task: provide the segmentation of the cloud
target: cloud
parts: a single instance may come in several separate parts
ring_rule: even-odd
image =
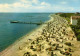
[[[31,4],[30,0],[21,0],[21,2],[29,4]]]
[[[45,2],[41,2],[38,0],[21,0],[21,2],[17,2],[10,4],[0,4],[0,7],[2,10],[0,10],[0,12],[4,9],[4,10],[9,9],[6,11],[14,11],[14,10],[17,11],[21,9],[22,7],[23,9],[24,10],[30,10],[28,11],[32,10],[30,11],[35,10],[41,11],[44,10],[48,10],[46,9],[50,7],[50,4]],[[10,10],[11,8],[12,10]],[[34,4],[36,5],[33,5]],[[15,10],[15,9],[16,9],[17,10]]]
[[[35,4],[38,4],[39,2],[39,0],[21,0],[21,2],[28,4],[33,4],[31,3]]]
[[[45,2],[42,2],[41,5],[44,6],[50,6],[50,4]]]
[[[17,2],[9,5],[13,6],[11,7],[23,7],[24,5],[24,4]]]
[[[59,3],[63,4],[67,4],[67,2],[63,1]]]
[[[0,9],[3,8],[8,8],[12,5],[6,4],[0,4]]]
[[[75,9],[75,7],[73,7],[67,6],[67,9],[66,6],[62,5],[61,4],[65,4],[69,3],[64,1],[60,2],[59,3],[59,4],[54,4],[56,5],[52,4],[51,4],[47,2],[42,2],[38,0],[20,0],[20,2],[16,2],[11,4],[6,3],[4,4],[0,4],[0,12],[60,12],[71,11],[69,12],[74,11],[78,11],[76,10],[80,11],[80,10],[77,10],[80,8]]]
[[[0,10],[1,8],[0,12],[21,12],[19,11],[24,12],[24,11],[27,12],[37,12],[35,11],[40,12],[54,12],[67,11],[74,11],[74,9],[75,8],[71,7],[66,8],[65,6],[55,5],[50,5],[49,3],[43,2],[39,4],[41,5],[34,6],[30,4],[18,3],[20,2],[16,3],[18,2],[11,4],[0,4]]]
[[[39,3],[39,0],[32,0],[32,3],[37,4]]]

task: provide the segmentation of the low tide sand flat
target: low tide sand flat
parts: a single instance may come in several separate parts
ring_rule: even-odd
[[[57,15],[50,15],[51,18],[48,22],[47,20],[47,24],[44,24],[42,25],[32,32],[23,37],[17,41],[9,47],[0,53],[1,56],[80,56],[79,51],[80,53],[80,48],[79,50],[80,46],[80,42],[78,42],[74,33],[70,27],[69,26],[67,21],[63,18]]]

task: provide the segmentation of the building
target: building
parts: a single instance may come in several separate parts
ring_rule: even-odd
[[[80,20],[80,16],[71,16],[70,23],[73,25],[77,25],[78,21],[79,18]]]
[[[76,14],[80,14],[79,12],[74,13]]]

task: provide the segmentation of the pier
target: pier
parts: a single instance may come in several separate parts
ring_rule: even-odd
[[[38,25],[45,24],[47,23],[41,22],[27,22],[15,21],[10,21],[10,23],[16,23],[27,24],[35,24]]]

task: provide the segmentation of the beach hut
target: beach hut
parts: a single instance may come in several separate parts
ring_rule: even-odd
[[[79,18],[80,20],[80,16],[71,16],[70,20],[70,24],[73,25],[77,25],[78,21]]]

